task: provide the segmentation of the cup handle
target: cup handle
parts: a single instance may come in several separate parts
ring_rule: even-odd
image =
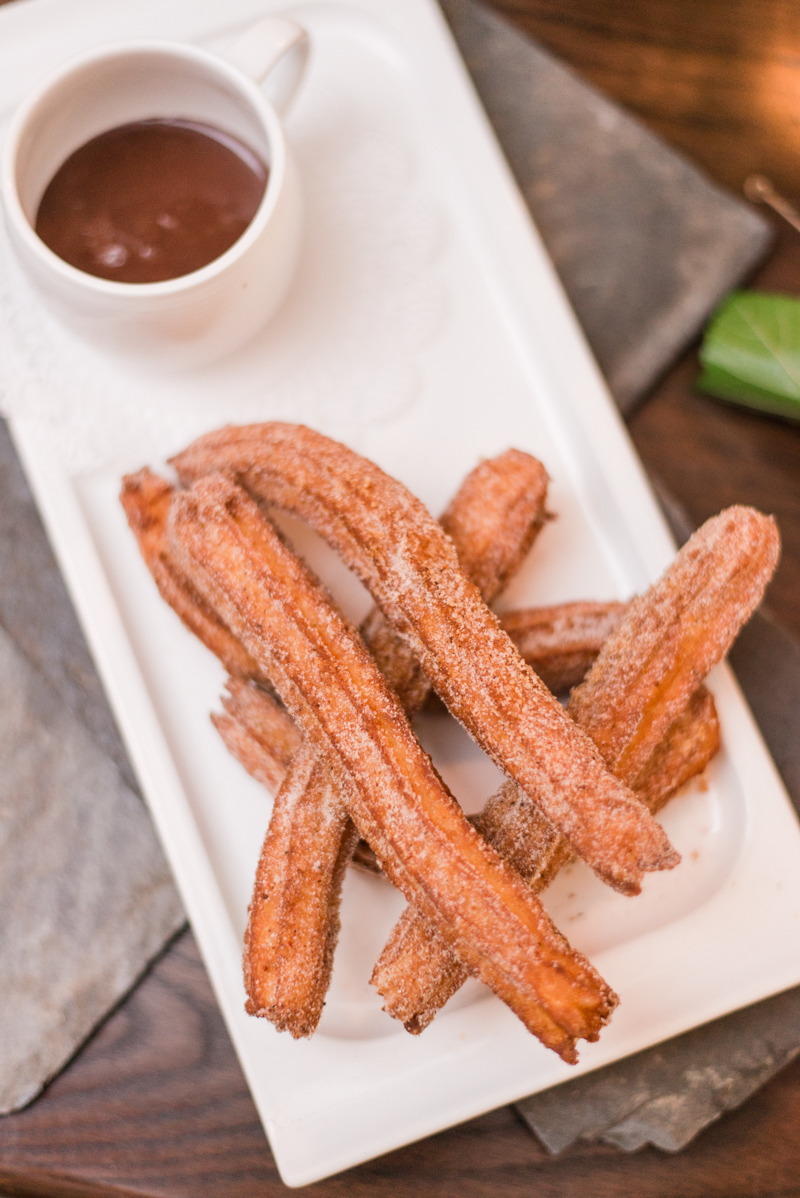
[[[257,84],[267,82],[266,94],[279,114],[285,113],[292,101],[304,74],[309,54],[309,40],[307,32],[297,24],[282,17],[266,17],[247,29],[224,52],[224,58]]]

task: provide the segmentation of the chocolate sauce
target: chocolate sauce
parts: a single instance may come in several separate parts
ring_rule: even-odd
[[[256,155],[237,139],[210,126],[184,120],[148,120],[119,126],[94,138],[75,151],[57,171],[43,195],[36,218],[35,231],[50,249],[76,268],[102,278],[129,283],[151,283],[179,277],[205,266],[229,249],[244,232],[258,209],[266,187],[268,170]]]

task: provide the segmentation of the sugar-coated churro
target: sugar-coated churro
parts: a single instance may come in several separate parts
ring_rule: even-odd
[[[663,741],[657,746],[633,783],[633,790],[654,814],[661,809],[671,796],[693,777],[702,772],[720,748],[719,723],[712,695],[705,686],[701,686],[691,698],[688,705],[673,723]]]
[[[231,677],[227,680],[227,693],[222,698],[224,714],[212,713],[211,720],[231,753],[249,773],[274,795],[280,786],[291,762],[301,743],[301,737],[288,713],[266,688],[255,683]]]
[[[531,608],[501,613],[499,617],[501,627],[508,633],[522,656],[546,685],[555,693],[566,692],[583,680],[605,641],[621,619],[627,605],[616,602],[574,602],[547,607]]]
[[[371,979],[384,1001],[384,1009],[403,1023],[412,1034],[420,1034],[467,979],[469,971],[440,936],[423,921],[412,907],[408,907],[396,924],[377,963]],[[518,786],[507,782],[472,822],[503,858],[509,861],[536,893],[541,893],[564,864],[572,858],[571,848]],[[635,785],[636,796],[655,813],[687,781],[701,773],[719,748],[719,727],[712,697],[705,687],[700,688],[646,765]]]
[[[720,741],[713,699],[700,683],[728,648],[761,599],[778,560],[779,540],[774,521],[749,508],[731,508],[706,523],[685,545],[661,580],[629,605],[613,633],[608,637],[586,681],[570,696],[569,713],[595,737],[607,763],[641,794],[642,802],[655,812],[676,788],[695,773],[698,761],[710,760]],[[427,936],[423,917],[409,909],[397,924],[376,966],[372,979],[384,999],[384,1007],[414,1032],[421,1031],[467,975],[454,964],[452,951],[433,933]],[[550,875],[548,853],[558,858],[559,848],[548,841],[543,850],[545,866],[530,878],[537,890]],[[519,795],[519,811],[525,810],[527,796]]]
[[[201,480],[191,491],[172,500],[172,540],[185,572],[269,676],[305,736],[324,754],[357,824],[377,852],[386,873],[477,973],[512,1007],[528,1027],[568,1059],[575,1059],[574,1039],[595,1037],[617,1001],[586,960],[569,948],[532,894],[470,826],[417,743],[399,704],[359,640],[350,631],[322,591],[243,492],[231,482],[218,476]],[[259,1010],[258,979],[254,979],[253,1005]]]
[[[637,893],[643,871],[671,867],[679,860],[660,827],[626,787],[606,771],[592,742],[569,720],[558,703],[527,667],[460,569],[452,545],[418,500],[377,466],[332,440],[299,425],[270,424],[224,429],[201,438],[172,461],[184,485],[217,470],[233,477],[264,503],[277,505],[303,518],[335,547],[371,590],[382,611],[404,637],[440,696],[502,768],[532,795],[571,844],[603,879],[626,893]]]
[[[264,994],[269,986],[272,998],[262,1008],[276,1025],[297,1035],[310,1035],[317,1025],[330,978],[333,952],[339,928],[338,910],[342,875],[337,864],[346,859],[355,837],[342,800],[336,815],[336,792],[327,772],[305,770],[306,774],[294,772],[276,796],[275,814],[262,850],[260,872],[271,877],[270,898],[273,919],[250,922],[245,966],[260,975]],[[543,465],[529,455],[512,449],[472,470],[446,512],[456,550],[470,553],[463,536],[479,527],[485,542],[491,543],[492,567],[484,566],[481,579],[487,600],[493,598],[512,567],[523,558],[544,520],[547,478]],[[361,634],[377,663],[410,717],[422,706],[431,686],[408,647],[376,607],[361,624]],[[226,742],[250,771],[255,763],[262,779],[265,775],[263,755],[222,726]],[[358,864],[372,866],[375,856],[364,842],[354,850]],[[310,873],[305,865],[309,859],[329,864]],[[314,801],[323,804],[318,821],[313,820]],[[302,794],[302,777],[316,794]],[[467,564],[470,569],[477,560],[473,549]],[[302,890],[295,883],[296,877],[303,877]],[[252,704],[256,694],[252,687],[248,693]]]
[[[246,650],[176,567],[166,542],[166,517],[175,488],[145,467],[136,474],[124,477],[120,499],[141,552],[162,597],[186,625],[220,660],[232,677],[259,678],[258,667]]]
[[[248,1013],[266,1017],[280,1030],[288,1030],[295,1038],[309,1035],[316,1028],[328,989],[339,926],[339,903],[342,883],[358,834],[323,757],[314,744],[305,741],[294,754],[278,792],[259,861],[247,929],[243,961]]]
[[[594,740],[609,768],[631,784],[711,669],[726,654],[739,630],[759,604],[779,558],[780,542],[775,520],[749,508],[737,505],[708,520],[683,547],[660,581],[629,604],[619,626],[605,643],[586,680],[570,695],[569,712]]]

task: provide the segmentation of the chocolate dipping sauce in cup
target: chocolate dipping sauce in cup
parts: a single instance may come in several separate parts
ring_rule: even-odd
[[[286,111],[305,69],[309,39],[300,27],[281,18],[266,18],[242,35],[223,58],[192,46],[156,41],[140,41],[108,45],[75,58],[45,80],[19,108],[11,123],[0,169],[0,188],[11,243],[24,271],[50,310],[70,329],[105,352],[135,360],[147,368],[172,371],[202,366],[227,355],[250,339],[273,315],[285,296],[294,273],[301,237],[301,197],[296,169],[276,109]],[[228,249],[187,273],[153,282],[125,282],[95,274],[71,264],[49,247],[36,232],[37,215],[48,187],[75,152],[113,129],[125,136],[126,128],[136,131],[180,130],[192,135],[210,134],[220,153],[235,153],[261,179],[262,195],[255,194],[253,217]],[[267,79],[276,98],[272,105],[257,84]],[[106,262],[114,266],[114,238],[103,250]]]

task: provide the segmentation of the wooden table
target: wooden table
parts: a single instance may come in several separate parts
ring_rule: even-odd
[[[262,1198],[284,1192],[189,931],[178,939],[60,1077],[31,1108],[0,1121],[0,1192],[39,1198],[144,1195],[148,1198]],[[800,194],[800,160],[787,153],[800,131],[787,97],[800,94],[800,8],[790,0],[647,0],[496,0],[496,5],[641,113],[724,182],[735,184],[751,169],[768,169],[782,186]],[[800,1196],[800,1060],[734,1113],[726,1116],[675,1158],[651,1149],[629,1157],[611,1148],[584,1144],[551,1159],[509,1109],[502,1109],[302,1191],[320,1198],[389,1196],[543,1198],[628,1198]],[[648,468],[656,472],[697,523],[732,501],[749,502],[778,516],[785,545],[782,565],[770,593],[769,604],[785,625],[800,636],[800,428],[738,411],[692,393],[697,361],[691,352],[676,366],[630,421],[631,434]],[[783,231],[774,256],[758,277],[757,284],[800,294],[800,236]]]

